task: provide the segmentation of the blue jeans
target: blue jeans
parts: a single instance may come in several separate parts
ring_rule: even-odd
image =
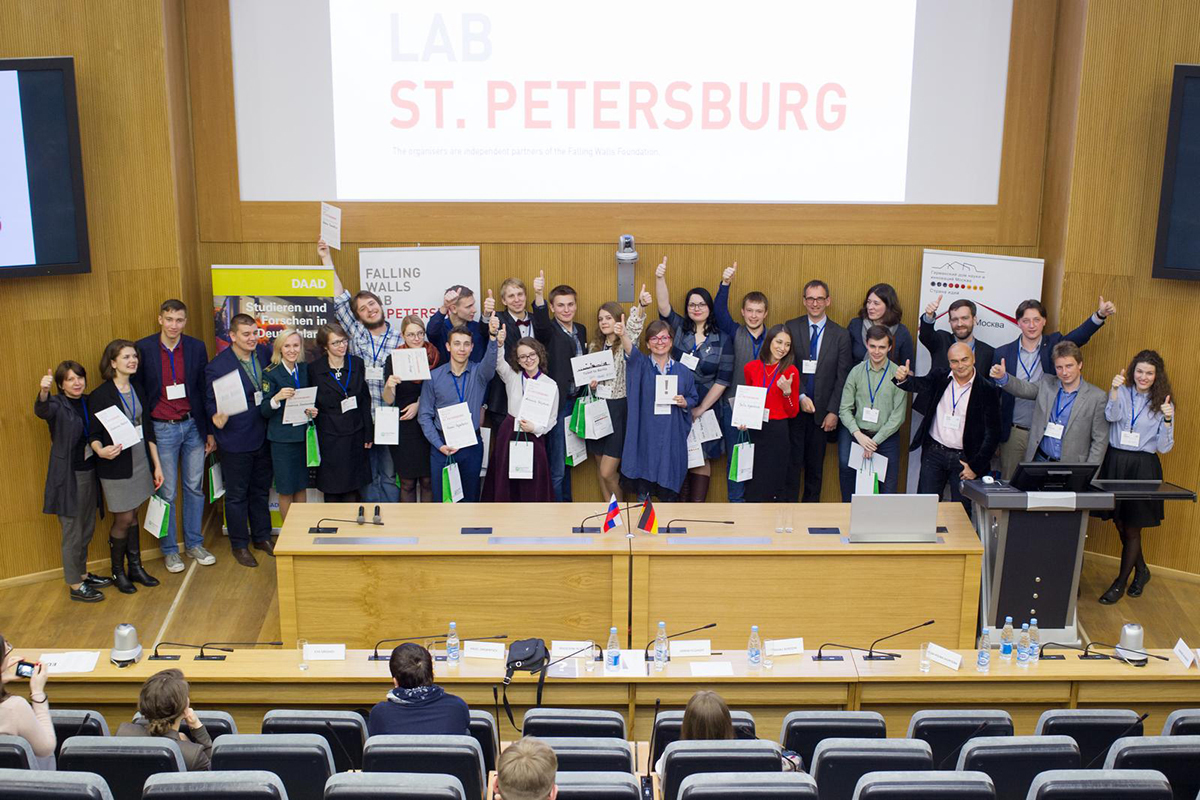
[[[727,414],[723,417],[719,415],[719,419],[724,437],[727,460],[731,457],[740,432],[729,420],[731,416]],[[747,482],[739,482],[728,480],[726,471],[728,503],[745,503],[745,489]],[[718,403],[724,405],[727,409],[731,409],[724,395]]]
[[[839,481],[843,502],[850,502],[856,483],[856,471],[846,467],[851,446],[854,441],[853,434],[846,428],[840,425],[838,437],[838,449]],[[896,493],[898,483],[899,465],[899,438],[894,433],[878,446],[877,452],[888,459],[888,467],[881,489],[881,493],[888,494]]]
[[[576,398],[569,398],[566,403],[560,403],[558,423],[547,435],[547,453],[555,502],[572,502],[571,477],[565,462],[566,452],[565,435]]]
[[[369,460],[371,472],[371,482],[363,491],[362,498],[365,503],[392,503],[399,502],[400,496],[399,488],[395,481],[395,469],[390,446],[374,445],[369,451]]]
[[[463,503],[478,503],[480,498],[482,459],[483,448],[481,442],[471,447],[458,450],[453,457],[458,466],[463,492]],[[439,503],[442,499],[442,471],[447,462],[447,457],[434,447],[430,448],[431,475],[433,500]]]
[[[179,553],[176,535],[177,506],[175,502],[180,465],[182,465],[183,499],[183,535],[186,550],[203,545],[202,520],[205,501],[203,481],[205,467],[204,444],[193,419],[177,423],[153,421],[155,437],[164,480],[158,494],[170,504],[169,534],[160,540],[161,551],[165,554]]]

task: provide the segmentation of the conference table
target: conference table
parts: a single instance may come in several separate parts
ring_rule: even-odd
[[[640,648],[655,635],[658,620],[666,621],[670,634],[716,622],[706,633],[715,649],[744,649],[753,624],[765,639],[800,637],[815,645],[828,641],[863,647],[878,638],[933,618],[935,624],[888,641],[888,646],[913,648],[930,638],[953,647],[972,647],[976,635],[982,547],[960,503],[938,505],[938,542],[921,544],[849,543],[849,504],[662,504],[655,507],[660,529],[676,518],[704,518],[708,522],[677,522],[687,533],[650,535],[635,529],[640,505],[621,509],[625,524],[601,533],[602,516],[585,522],[586,533],[572,533],[586,517],[605,511],[601,504],[386,504],[380,507],[382,524],[370,524],[374,506],[366,506],[366,524],[357,524],[357,504],[294,504],[275,547],[282,640],[291,647],[299,639],[370,648],[383,639],[432,639],[455,620],[462,639],[506,634],[509,641],[524,638],[607,641],[609,628],[617,626],[623,647]],[[323,517],[350,521],[321,523],[335,533],[309,533]]]
[[[544,706],[617,710],[625,716],[631,741],[648,740],[656,701],[665,709],[681,709],[696,689],[717,690],[733,708],[752,712],[760,737],[777,740],[785,714],[795,710],[874,710],[884,715],[890,736],[904,736],[911,713],[923,709],[1001,708],[1012,714],[1017,734],[1032,734],[1040,712],[1053,708],[1128,708],[1151,713],[1145,731],[1156,733],[1171,709],[1200,706],[1200,669],[1184,667],[1169,649],[1149,651],[1168,658],[1138,668],[1116,660],[1082,660],[1071,650],[1062,661],[1045,660],[1024,669],[994,656],[989,674],[976,672],[973,650],[949,648],[963,658],[958,671],[934,662],[928,672],[920,672],[917,651],[899,649],[896,661],[865,661],[862,653],[844,653],[843,661],[813,661],[814,650],[772,658],[770,668],[748,669],[744,651],[714,651],[710,657],[674,658],[661,673],[642,663],[615,674],[606,673],[601,663],[588,672],[582,659],[568,659],[569,673],[547,677],[543,701]],[[194,651],[163,649],[181,655],[180,661],[141,660],[122,669],[110,663],[104,650],[93,672],[52,675],[47,688],[54,708],[84,708],[102,712],[112,728],[133,715],[141,682],[162,668],[177,667],[185,671],[194,708],[229,711],[243,734],[259,732],[263,715],[272,708],[327,709],[369,708],[383,699],[392,686],[387,661],[369,661],[370,650],[346,650],[344,660],[310,661],[303,671],[297,649],[236,649],[223,661],[195,661]],[[504,661],[465,657],[457,668],[436,660],[435,681],[476,708],[496,713],[503,741],[519,737],[494,703],[492,689],[503,680]],[[519,672],[507,692],[517,718],[535,704],[536,677]],[[55,649],[18,648],[16,656],[32,661]],[[27,685],[21,680],[7,685],[9,690],[25,695]]]

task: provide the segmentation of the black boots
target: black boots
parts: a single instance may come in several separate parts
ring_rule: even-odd
[[[128,538],[117,539],[110,537],[109,541],[111,562],[113,578],[113,583],[121,593],[131,594],[137,591],[126,575],[125,564]]]
[[[128,579],[148,587],[158,586],[161,582],[146,572],[141,563],[139,533],[135,526],[129,532],[126,540],[127,544],[126,553],[128,565]]]

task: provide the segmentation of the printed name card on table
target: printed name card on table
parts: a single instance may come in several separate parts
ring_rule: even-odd
[[[630,676],[635,675],[644,677],[648,675],[648,665],[645,660],[645,653],[641,650],[631,650],[621,649],[620,654],[620,662],[617,670],[611,670],[607,664],[607,655],[603,672],[606,677]]]
[[[594,647],[594,643],[586,640],[552,640],[550,656],[552,661],[557,659],[571,657],[584,658],[590,656],[588,648]]]
[[[711,656],[711,640],[707,639],[696,639],[692,640],[670,640],[669,643],[670,654],[672,658],[688,657],[707,657]]]
[[[804,641],[802,637],[774,640],[766,640],[764,644],[764,651],[767,656],[797,655],[804,653]]]
[[[732,677],[734,674],[732,662],[726,661],[719,661],[717,662],[692,662],[690,665],[692,677]]]
[[[505,659],[506,645],[501,642],[492,642],[472,641],[468,640],[463,643],[462,656],[468,658],[479,658],[501,660]]]
[[[51,675],[71,673],[86,673],[94,671],[99,657],[99,651],[70,651],[72,652],[43,653],[38,660],[45,666],[47,674]]]
[[[932,661],[954,670],[959,670],[962,662],[962,656],[958,653],[930,642],[927,647],[927,657]]]
[[[303,651],[303,656],[306,661],[345,661],[345,644],[305,644]]]
[[[1190,668],[1196,661],[1196,655],[1190,647],[1180,638],[1175,645],[1174,652],[1177,657],[1183,664],[1185,668]]]

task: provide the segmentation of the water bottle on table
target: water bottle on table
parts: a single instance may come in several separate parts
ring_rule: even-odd
[[[1030,645],[1029,624],[1024,622],[1017,644],[1017,666],[1025,668],[1029,667],[1029,651]]]
[[[1040,658],[1040,633],[1038,627],[1036,618],[1031,618],[1029,625],[1029,636],[1030,640],[1029,651],[1029,660],[1031,664],[1036,664]]]
[[[457,666],[460,662],[460,643],[455,622],[451,621],[449,627],[446,643],[446,656],[448,666]]]
[[[984,626],[979,642],[979,648],[977,654],[977,671],[983,673],[988,673],[990,670],[991,650],[990,637],[990,629]]]
[[[616,627],[610,627],[610,635],[607,643],[605,657],[605,668],[608,670],[618,670],[620,667],[620,645]]]
[[[747,664],[750,669],[759,669],[762,665],[762,647],[759,632],[759,627],[753,624],[747,646]]]
[[[668,639],[666,631],[665,621],[659,621],[658,626],[654,649],[654,669],[657,671],[663,671],[668,661]]]
[[[1012,620],[1012,616],[1006,616],[1004,625],[1001,632],[1000,641],[1000,656],[1002,660],[1008,661],[1012,661],[1014,642],[1014,634]]]

